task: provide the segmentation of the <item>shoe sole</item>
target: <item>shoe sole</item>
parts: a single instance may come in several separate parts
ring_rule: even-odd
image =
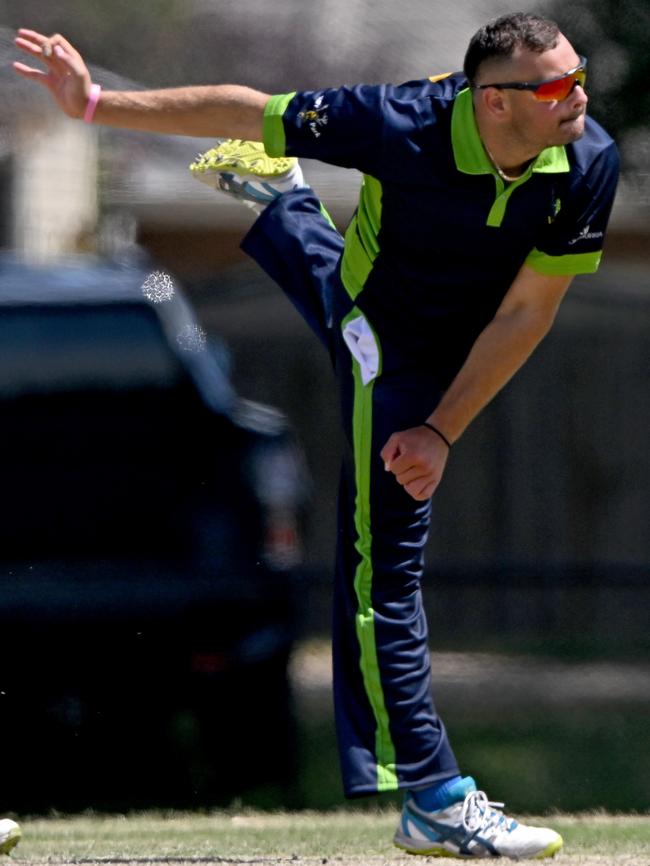
[[[197,175],[218,173],[226,171],[242,177],[250,176],[254,178],[272,179],[288,172],[296,163],[296,157],[270,157],[264,150],[260,143],[239,140],[225,141],[201,155],[190,166],[190,171]]]
[[[22,837],[22,833],[20,827],[17,825],[9,830],[6,836],[0,844],[0,854],[7,855],[14,849]]]
[[[561,836],[559,836],[558,839],[548,845],[546,849],[542,852],[534,857],[533,859],[541,859],[551,857],[558,853],[563,846],[563,840]]]
[[[411,855],[416,855],[462,859],[477,859],[469,856],[454,853],[442,848],[436,847],[432,847],[424,849],[415,849],[411,848],[406,845],[394,840],[394,844],[398,849],[402,850]]]
[[[452,858],[457,859],[486,859],[468,855],[452,852],[447,849],[438,847],[437,846],[418,849],[413,848],[396,836],[393,840],[395,847],[409,854],[414,855]],[[549,844],[544,850],[534,855],[528,855],[520,859],[543,859],[552,857],[562,849],[563,845],[563,841],[562,837],[558,837],[558,839]],[[502,855],[501,856],[506,857],[509,855]]]

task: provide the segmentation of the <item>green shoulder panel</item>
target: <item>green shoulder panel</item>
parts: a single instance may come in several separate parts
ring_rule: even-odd
[[[364,175],[359,200],[358,208],[345,234],[345,247],[341,265],[341,278],[350,298],[355,299],[362,290],[380,251],[378,237],[381,225],[382,203],[382,187],[380,181],[368,175]]]

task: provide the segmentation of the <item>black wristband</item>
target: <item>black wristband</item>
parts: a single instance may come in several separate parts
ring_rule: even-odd
[[[452,446],[451,443],[443,433],[433,425],[426,421],[421,425],[424,426],[432,431],[438,435],[447,446],[450,450]]]

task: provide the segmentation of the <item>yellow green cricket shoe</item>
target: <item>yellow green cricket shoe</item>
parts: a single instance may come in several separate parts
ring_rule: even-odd
[[[297,159],[293,157],[274,158],[267,155],[262,143],[242,140],[225,140],[199,156],[189,167],[193,176],[213,188],[231,195],[259,213],[270,203],[283,193],[305,185],[300,167]]]

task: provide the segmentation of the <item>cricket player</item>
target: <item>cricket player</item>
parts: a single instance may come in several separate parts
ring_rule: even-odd
[[[340,382],[342,420],[348,444],[341,478],[333,637],[335,710],[344,788],[348,797],[403,789],[404,809],[394,839],[396,846],[415,854],[466,857],[548,858],[562,847],[562,838],[551,829],[527,826],[508,816],[460,771],[444,726],[433,704],[427,629],[420,588],[431,498],[441,481],[450,450],[469,424],[524,363],[548,331],[574,275],[597,270],[618,176],[617,148],[604,130],[587,116],[586,62],[553,22],[517,12],[486,24],[471,39],[462,72],[398,85],[358,86],[273,95],[230,84],[137,92],[100,92],[79,54],[64,37],[21,30],[15,44],[46,68],[15,63],[17,72],[47,87],[64,113],[78,120],[155,132],[229,138],[194,163],[194,175],[254,206],[259,216],[242,245],[282,287],[329,350]],[[310,157],[363,172],[359,206],[343,238],[301,176],[296,157]]]

